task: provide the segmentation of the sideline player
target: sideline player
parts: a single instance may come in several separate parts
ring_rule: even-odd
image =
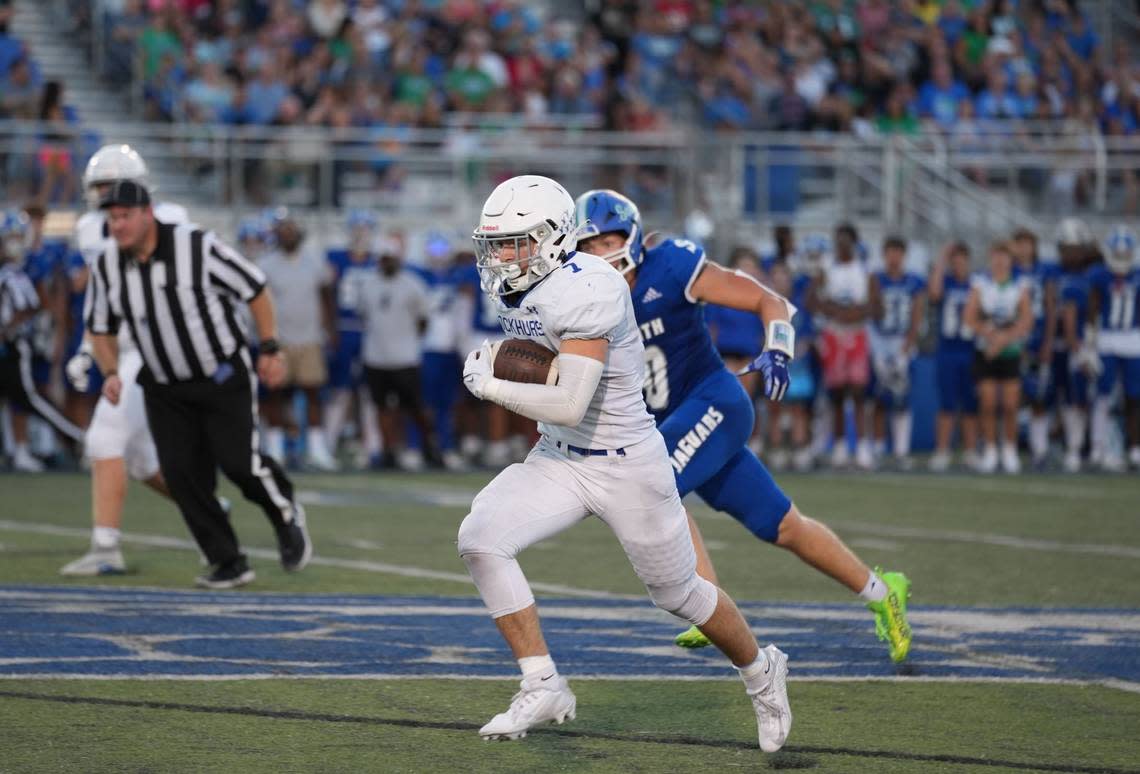
[[[873,375],[874,429],[877,453],[885,446],[887,417],[889,412],[893,452],[898,466],[905,470],[911,468],[910,449],[913,419],[910,404],[911,371],[926,310],[926,283],[923,278],[905,269],[907,244],[901,237],[893,236],[885,240],[883,246],[884,269],[870,277],[869,295],[872,317],[870,336]]]
[[[1036,234],[1026,229],[1019,229],[1013,234],[1010,245],[1015,257],[1014,274],[1027,283],[1033,320],[1033,327],[1025,347],[1025,361],[1023,365],[1023,392],[1030,408],[1028,440],[1034,469],[1041,470],[1046,465],[1049,447],[1050,411],[1055,401],[1056,391],[1053,379],[1054,339],[1058,325],[1057,289],[1058,263],[1040,261]]]
[[[714,350],[704,319],[703,301],[752,311],[766,322],[765,350],[752,365],[764,375],[764,393],[771,400],[781,399],[787,386],[787,366],[795,351],[794,331],[788,319],[796,312],[785,300],[750,278],[708,262],[702,250],[686,240],[668,239],[648,250],[642,248],[640,216],[634,202],[611,190],[593,190],[579,196],[577,210],[583,250],[595,252],[621,271],[630,286],[646,357],[646,401],[665,439],[681,496],[695,491],[712,507],[730,514],[761,539],[787,549],[860,595],[875,614],[878,637],[889,640],[891,660],[902,661],[909,651],[911,632],[905,616],[909,582],[903,574],[872,572],[827,526],[800,513],[747,446],[753,415],[752,401]],[[698,572],[713,583],[717,577],[694,520],[688,519],[700,559]],[[699,647],[709,644],[699,631],[690,630],[676,639],[684,647]]]
[[[141,481],[166,498],[171,497],[159,468],[158,459],[147,421],[142,391],[135,381],[143,361],[128,332],[127,326],[123,326],[118,337],[120,354],[119,375],[123,385],[121,400],[113,405],[104,396],[98,399],[85,440],[85,454],[91,461],[92,513],[93,527],[90,549],[86,554],[61,568],[61,575],[88,576],[123,573],[126,567],[120,547],[121,522],[129,478]],[[107,226],[105,213],[97,209],[100,195],[121,179],[146,185],[149,172],[141,156],[128,145],[112,144],[100,148],[89,161],[84,174],[83,186],[89,209],[76,223],[76,245],[84,263],[72,272],[72,283],[86,288],[89,268],[112,241]],[[78,392],[87,393],[97,372],[88,341],[85,337],[80,349],[67,363],[66,372],[70,383]],[[155,217],[164,223],[184,223],[188,221],[187,211],[180,205],[161,202],[155,205]]]
[[[977,395],[973,374],[974,332],[965,325],[963,312],[969,295],[971,283],[970,251],[965,242],[956,241],[946,244],[934,264],[929,281],[930,302],[939,306],[939,333],[936,358],[939,400],[939,408],[936,420],[936,446],[929,462],[930,472],[945,473],[951,466],[951,444],[955,420],[959,421],[960,438],[963,451],[963,461],[968,468],[976,469],[979,463],[977,452]]]
[[[479,493],[459,530],[458,547],[479,592],[523,671],[523,681],[508,710],[497,715],[479,731],[485,739],[516,739],[540,723],[573,719],[577,702],[565,679],[559,676],[544,640],[533,595],[515,556],[523,549],[595,514],[612,529],[655,604],[701,628],[739,670],[754,704],[761,749],[771,753],[784,745],[792,719],[786,691],[787,657],[772,644],[762,650],[730,596],[696,573],[696,556],[663,441],[643,401],[644,356],[628,288],[619,274],[597,256],[574,253],[574,201],[561,185],[542,176],[526,175],[505,180],[487,198],[474,238],[484,292],[498,300],[503,331],[558,351],[559,380],[554,386],[510,382],[493,377],[489,343],[469,354],[463,380],[471,393],[538,421],[542,437],[523,462],[509,466]]]
[[[1140,304],[1140,265],[1137,261],[1137,237],[1131,229],[1118,225],[1110,234],[1105,243],[1105,265],[1095,266],[1088,271],[1090,328],[1086,336],[1086,346],[1094,347],[1100,362],[1096,396],[1091,419],[1090,440],[1094,458],[1105,471],[1120,472],[1125,470],[1125,460],[1108,447],[1107,440],[1113,396],[1118,380],[1123,387],[1129,462],[1140,469],[1140,314],[1137,309]]]

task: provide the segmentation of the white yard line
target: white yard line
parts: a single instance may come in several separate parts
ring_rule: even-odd
[[[367,572],[458,583],[471,586],[471,578],[465,574],[369,560],[356,560],[315,555],[309,564]],[[90,538],[90,529],[75,528],[0,519],[0,531],[74,538]],[[545,593],[595,599],[643,599],[643,595],[623,595],[602,590],[588,589],[568,585],[537,582],[531,582],[532,589]],[[198,551],[193,541],[179,538],[132,533],[122,533],[121,540],[126,543],[144,546]],[[277,550],[260,548],[245,548],[246,553],[254,558],[278,560],[279,556]]]

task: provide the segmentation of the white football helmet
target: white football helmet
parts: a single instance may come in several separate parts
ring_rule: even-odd
[[[125,144],[110,144],[100,148],[87,163],[83,177],[83,185],[86,201],[91,209],[98,208],[99,200],[97,186],[119,180],[132,180],[149,189],[150,193],[154,194],[154,189],[149,183],[147,166],[136,150]]]
[[[472,236],[475,244],[476,263],[484,292],[493,297],[524,291],[555,269],[563,258],[576,247],[575,210],[574,200],[562,185],[549,178],[536,175],[522,175],[506,180],[495,188],[484,204],[478,225]]]
[[[1130,227],[1119,225],[1113,228],[1105,242],[1105,262],[1114,273],[1125,274],[1131,271],[1133,267],[1138,265],[1137,258],[1137,249],[1138,241],[1135,233]]]
[[[1069,217],[1063,219],[1058,226],[1056,236],[1056,243],[1058,247],[1069,246],[1085,246],[1095,243],[1095,239],[1087,224],[1081,218]]]

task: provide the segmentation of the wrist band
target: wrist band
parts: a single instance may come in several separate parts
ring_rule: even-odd
[[[782,351],[790,357],[794,357],[795,349],[795,330],[789,321],[783,320],[774,320],[768,324],[766,331],[765,348],[769,350]]]
[[[270,355],[276,354],[281,350],[278,341],[274,338],[269,338],[261,341],[259,346],[261,354]]]

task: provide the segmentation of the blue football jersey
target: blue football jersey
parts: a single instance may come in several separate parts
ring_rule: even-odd
[[[1023,278],[1029,288],[1031,309],[1033,317],[1033,327],[1027,343],[1028,349],[1034,349],[1038,347],[1044,335],[1045,325],[1045,297],[1047,288],[1057,283],[1061,275],[1059,264],[1038,262],[1029,271],[1015,265],[1013,274],[1015,278]]]
[[[1140,329],[1140,317],[1137,313],[1137,307],[1140,303],[1140,269],[1135,269],[1123,276],[1115,274],[1104,266],[1095,266],[1089,270],[1087,277],[1088,286],[1098,292],[1099,302],[1099,313],[1098,326],[1103,331],[1127,331]]]
[[[939,350],[945,352],[957,351],[972,353],[975,349],[973,332],[964,324],[964,310],[970,291],[970,280],[961,281],[948,274],[944,279],[939,321]]]
[[[884,311],[882,318],[872,321],[877,334],[888,337],[903,336],[909,331],[915,298],[926,288],[926,281],[917,274],[907,272],[897,278],[892,277],[883,270],[872,275],[877,279]]]
[[[645,252],[632,292],[635,314],[645,348],[646,364],[645,392],[646,402],[656,421],[661,422],[705,379],[725,366],[713,344],[705,319],[704,307],[689,296],[688,292],[705,260],[704,251],[688,240],[667,239]]]
[[[1069,304],[1075,305],[1076,310],[1076,326],[1078,339],[1082,337],[1087,318],[1089,287],[1088,278],[1084,273],[1063,273],[1059,275],[1058,286],[1059,303],[1063,306]],[[1064,345],[1064,336],[1060,334],[1057,338],[1058,348]]]
[[[364,328],[363,321],[357,309],[360,278],[365,275],[369,275],[378,270],[378,259],[370,253],[364,260],[353,260],[348,250],[338,249],[328,251],[327,259],[334,269],[335,275],[335,283],[337,327],[339,331],[363,332]]]

